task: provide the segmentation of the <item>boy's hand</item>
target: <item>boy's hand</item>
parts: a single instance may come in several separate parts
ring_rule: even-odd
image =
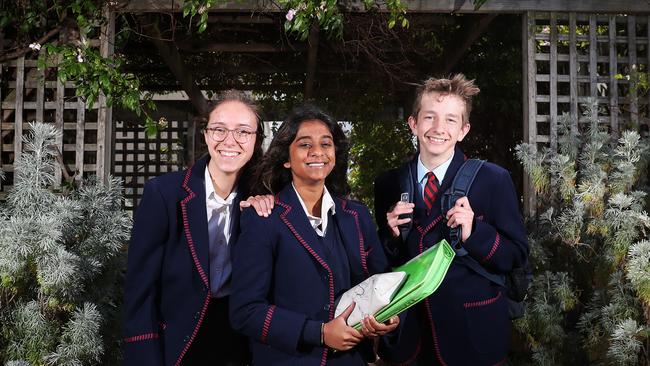
[[[394,205],[386,215],[387,219],[387,223],[390,229],[392,236],[396,237],[400,235],[398,226],[407,223],[411,221],[411,218],[406,218],[400,219],[399,216],[405,214],[411,214],[415,206],[415,203],[410,203],[399,201]]]
[[[274,206],[274,199],[273,195],[258,195],[249,197],[244,201],[240,201],[240,209],[252,206],[256,211],[259,216],[268,217],[270,214]]]
[[[447,226],[454,228],[460,225],[461,229],[461,241],[464,243],[469,237],[471,235],[474,217],[474,213],[470,205],[468,198],[466,196],[458,199],[453,207],[446,213]]]
[[[384,323],[378,323],[374,317],[375,316],[367,315],[362,319],[362,325],[361,332],[365,337],[372,338],[385,335],[387,333],[391,332],[397,328],[400,322],[399,316],[394,316]]]

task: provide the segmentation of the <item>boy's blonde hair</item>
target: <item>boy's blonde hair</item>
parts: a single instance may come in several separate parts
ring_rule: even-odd
[[[481,90],[474,84],[474,80],[467,80],[464,74],[460,73],[454,75],[450,78],[435,78],[431,77],[424,81],[416,90],[416,96],[412,110],[412,115],[416,120],[421,107],[421,101],[424,94],[429,93],[437,93],[442,96],[455,95],[465,102],[465,110],[463,114],[463,124],[468,123],[470,114],[472,107],[472,97],[478,94]]]

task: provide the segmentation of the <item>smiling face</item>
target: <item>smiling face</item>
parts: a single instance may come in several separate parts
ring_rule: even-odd
[[[254,133],[250,136],[247,142],[243,143],[237,142],[234,137],[232,132],[228,132],[225,139],[219,142],[212,139],[207,131],[204,134],[205,141],[211,158],[209,164],[210,172],[215,180],[220,176],[225,176],[239,173],[244,166],[251,158],[255,149],[256,134]],[[254,112],[246,105],[238,101],[228,101],[218,105],[210,114],[206,128],[214,128],[219,127],[231,130],[246,130],[252,132],[257,131],[257,118]]]
[[[443,95],[436,92],[424,94],[421,99],[419,112],[416,117],[410,116],[408,122],[412,133],[417,136],[420,147],[420,156],[422,161],[428,169],[433,169],[448,160],[453,154],[455,145],[465,137],[470,128],[469,122],[462,119],[465,109],[464,101],[458,96],[451,94]]]
[[[331,132],[325,123],[319,120],[306,120],[301,123],[295,138],[289,147],[289,161],[284,163],[284,167],[291,169],[293,182],[298,187],[306,186],[323,185],[327,177],[333,169],[336,161],[334,140]]]

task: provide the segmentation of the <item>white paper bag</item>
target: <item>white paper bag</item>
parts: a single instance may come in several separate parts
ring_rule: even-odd
[[[347,324],[352,327],[361,322],[365,315],[373,315],[383,307],[389,303],[393,295],[406,278],[406,272],[388,272],[390,273],[375,274],[347,291],[342,295],[335,311],[335,316],[339,316],[353,301],[357,304],[347,320]]]

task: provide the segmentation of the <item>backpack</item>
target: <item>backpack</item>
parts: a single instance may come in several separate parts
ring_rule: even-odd
[[[478,274],[486,278],[494,283],[507,289],[508,304],[510,319],[522,318],[525,313],[525,300],[527,296],[528,287],[532,279],[532,274],[528,261],[521,267],[515,267],[512,271],[502,275],[491,273],[478,262],[460,245],[461,227],[450,228],[450,244],[454,250],[459,261]],[[446,213],[455,203],[457,199],[467,195],[476,176],[485,161],[476,159],[467,159],[459,169],[449,189],[440,197],[442,212]],[[400,187],[403,192],[409,193],[409,197],[413,197],[415,190],[413,173],[410,164],[405,164],[400,170]],[[412,221],[399,227],[402,240],[406,239],[412,227]]]

